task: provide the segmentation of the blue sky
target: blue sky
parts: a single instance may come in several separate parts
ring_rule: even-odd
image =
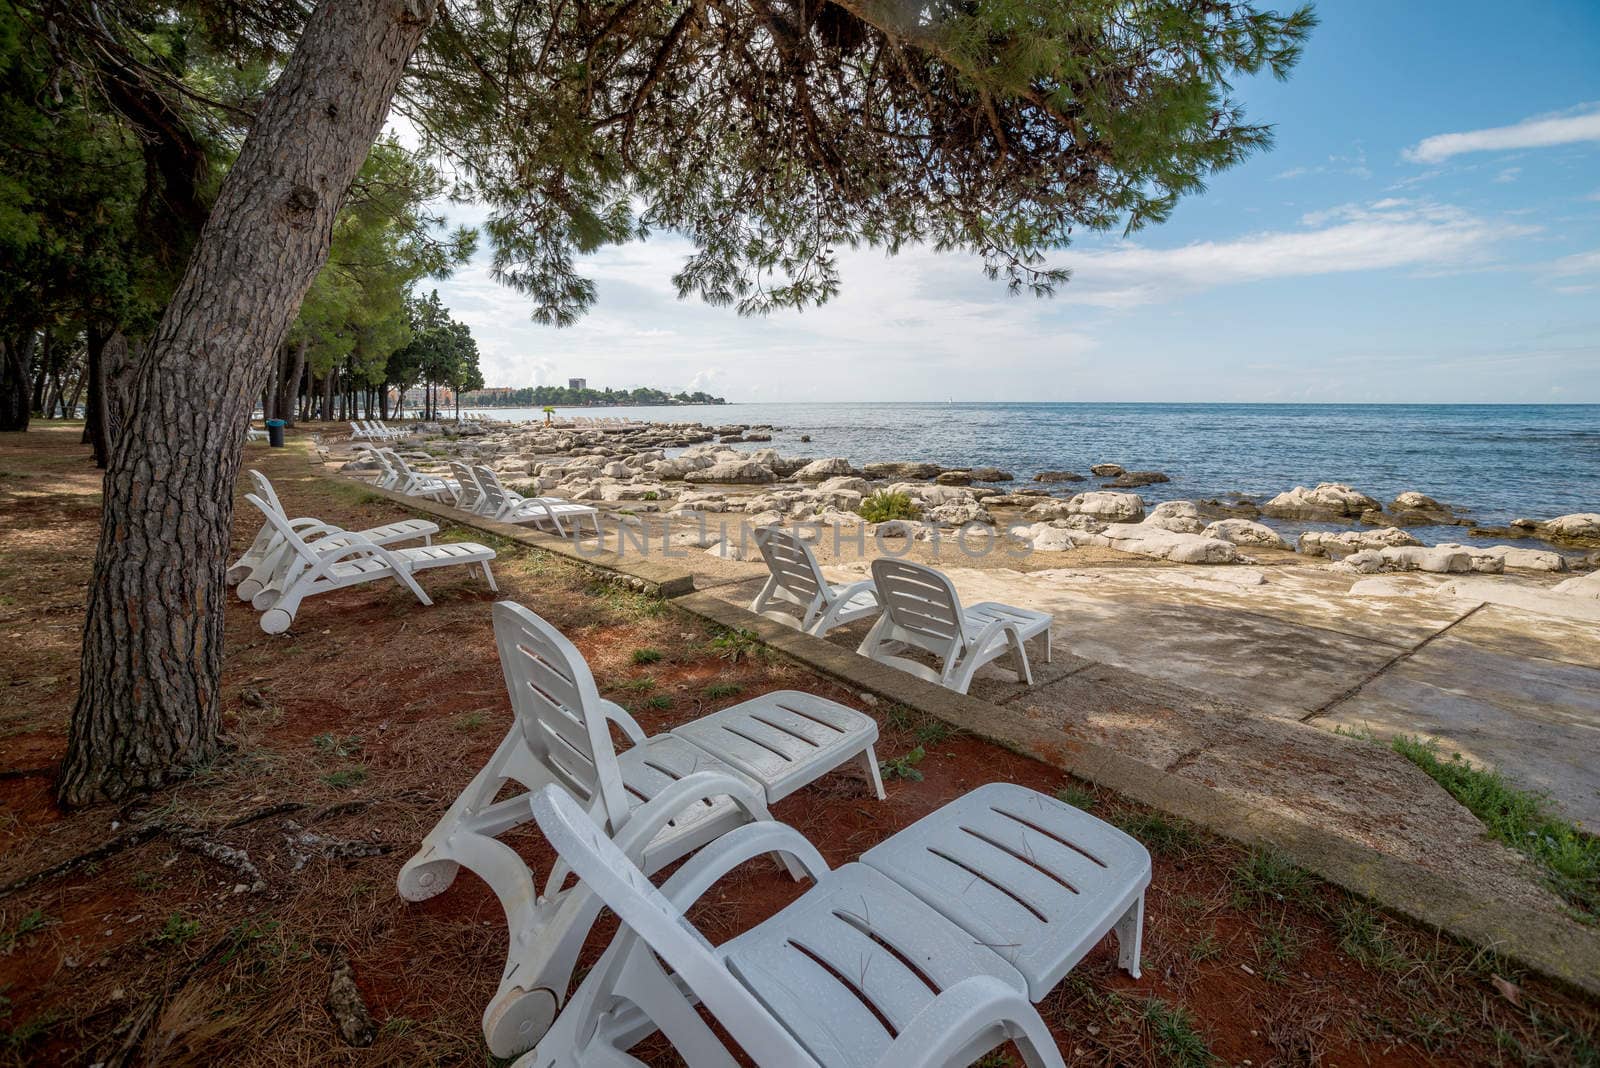
[[[490,385],[523,385],[586,377],[592,386],[702,388],[739,400],[970,400],[1473,402],[1600,403],[1600,3],[1584,0],[1509,5],[1465,0],[1324,0],[1304,59],[1288,83],[1254,79],[1238,87],[1251,119],[1275,126],[1277,147],[1214,179],[1207,193],[1183,202],[1170,222],[1123,240],[1114,236],[1084,238],[1054,257],[1075,273],[1054,299],[1015,298],[983,278],[975,259],[914,249],[893,258],[865,249],[843,259],[843,294],[822,308],[752,320],[676,297],[669,280],[688,246],[671,234],[597,254],[585,263],[600,292],[596,308],[577,326],[558,330],[531,322],[525,299],[489,279],[486,253],[438,287],[444,300],[475,331]]]

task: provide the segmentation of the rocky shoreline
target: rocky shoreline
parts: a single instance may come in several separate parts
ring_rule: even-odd
[[[1184,564],[1255,563],[1250,553],[1296,553],[1360,575],[1394,571],[1445,573],[1557,572],[1600,567],[1600,513],[1578,513],[1545,520],[1518,519],[1505,528],[1480,527],[1465,513],[1414,490],[1399,494],[1387,504],[1340,482],[1294,487],[1262,502],[1240,497],[1148,503],[1134,489],[1169,482],[1167,474],[1101,462],[1079,472],[1047,469],[1021,479],[995,467],[948,468],[918,460],[853,464],[848,458],[783,456],[776,448],[736,449],[732,445],[770,442],[778,427],[657,422],[611,426],[534,423],[421,424],[422,445],[431,456],[488,464],[518,491],[608,505],[618,523],[643,523],[643,516],[698,517],[708,514],[741,514],[746,528],[780,522],[865,530],[866,536],[927,538],[939,531],[1004,534],[1040,553],[1092,546]],[[1427,546],[1405,528],[1459,526],[1469,535],[1523,542],[1482,546],[1448,542]],[[872,524],[859,513],[864,501],[887,493],[909,505],[907,518]],[[1292,543],[1265,521],[1349,528],[1302,531]],[[706,550],[727,557],[749,552],[747,545],[710,544]],[[1063,493],[1092,480],[1099,488]]]

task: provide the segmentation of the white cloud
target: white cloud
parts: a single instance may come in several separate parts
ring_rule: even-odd
[[[1546,267],[1551,274],[1566,277],[1595,273],[1600,274],[1600,250],[1594,250],[1564,257],[1551,262]]]
[[[1531,228],[1497,225],[1452,206],[1389,197],[1366,206],[1348,205],[1303,216],[1303,230],[1261,232],[1230,240],[1199,242],[1171,249],[1152,249],[1129,243],[1104,251],[1081,253],[1067,258],[1076,275],[1064,292],[1066,299],[1109,307],[1124,307],[1153,303],[1213,287],[1274,279],[1403,268],[1433,271],[1458,269],[1488,263],[1497,240],[1531,232]]]
[[[1501,170],[1492,181],[1496,184],[1507,184],[1516,181],[1521,172],[1522,168],[1518,167],[1508,167]]]
[[[1464,153],[1535,148],[1600,140],[1600,107],[1587,103],[1580,112],[1549,116],[1535,116],[1512,125],[1436,135],[1426,138],[1405,151],[1404,156],[1412,162],[1434,164]]]

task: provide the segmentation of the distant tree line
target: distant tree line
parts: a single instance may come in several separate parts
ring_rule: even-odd
[[[699,391],[670,394],[662,390],[646,387],[624,390],[583,388],[579,389],[557,386],[530,386],[532,387],[475,389],[461,397],[461,403],[467,406],[537,407],[552,406],[640,406],[686,404],[725,404],[727,400]]]

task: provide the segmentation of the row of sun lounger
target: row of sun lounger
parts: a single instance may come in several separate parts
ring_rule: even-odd
[[[622,707],[603,699],[582,654],[549,623],[516,603],[494,605],[495,635],[514,720],[503,742],[399,872],[401,897],[417,902],[446,891],[462,866],[483,878],[504,908],[510,938],[501,984],[482,1017],[489,1050],[526,1066],[639,1064],[625,1052],[659,1029],[690,1065],[736,1065],[723,1034],[762,1064],[922,1066],[969,1064],[1008,1040],[1034,1065],[1062,1065],[1056,1044],[1034,1007],[1108,932],[1116,932],[1119,964],[1137,979],[1150,856],[1137,841],[1074,807],[1017,786],[993,783],[952,802],[835,870],[800,833],[772,819],[769,806],[842,766],[859,763],[869,791],[883,799],[873,718],[821,697],[793,691],[769,693],[650,737]],[[879,614],[860,651],[964,691],[977,667],[1010,651],[1030,682],[1024,642],[1049,635],[1050,616],[988,602],[963,609],[947,576],[899,559],[874,561],[872,580],[841,587],[826,582],[808,546],[791,532],[770,526],[756,536],[772,576],[751,608],[815,633]],[[415,518],[355,532],[287,514],[268,479],[251,471],[264,527],[227,575],[273,634],[287,628],[304,596],[390,577],[428,603],[414,573],[447,564],[481,565],[492,589],[492,549],[470,543],[433,544],[437,524]],[[720,878],[763,854],[814,885],[786,908],[721,946],[713,946],[684,915]],[[486,516],[542,515],[560,529],[545,500],[508,494],[490,469],[457,463],[450,479],[419,473],[391,449],[384,479]],[[532,819],[561,858],[542,882],[501,836]],[[577,955],[605,907],[621,924],[598,964],[574,981]],[[918,648],[943,661],[938,671],[897,655]],[[678,869],[658,887],[648,876],[676,863]],[[618,753],[612,727],[628,741]]]

